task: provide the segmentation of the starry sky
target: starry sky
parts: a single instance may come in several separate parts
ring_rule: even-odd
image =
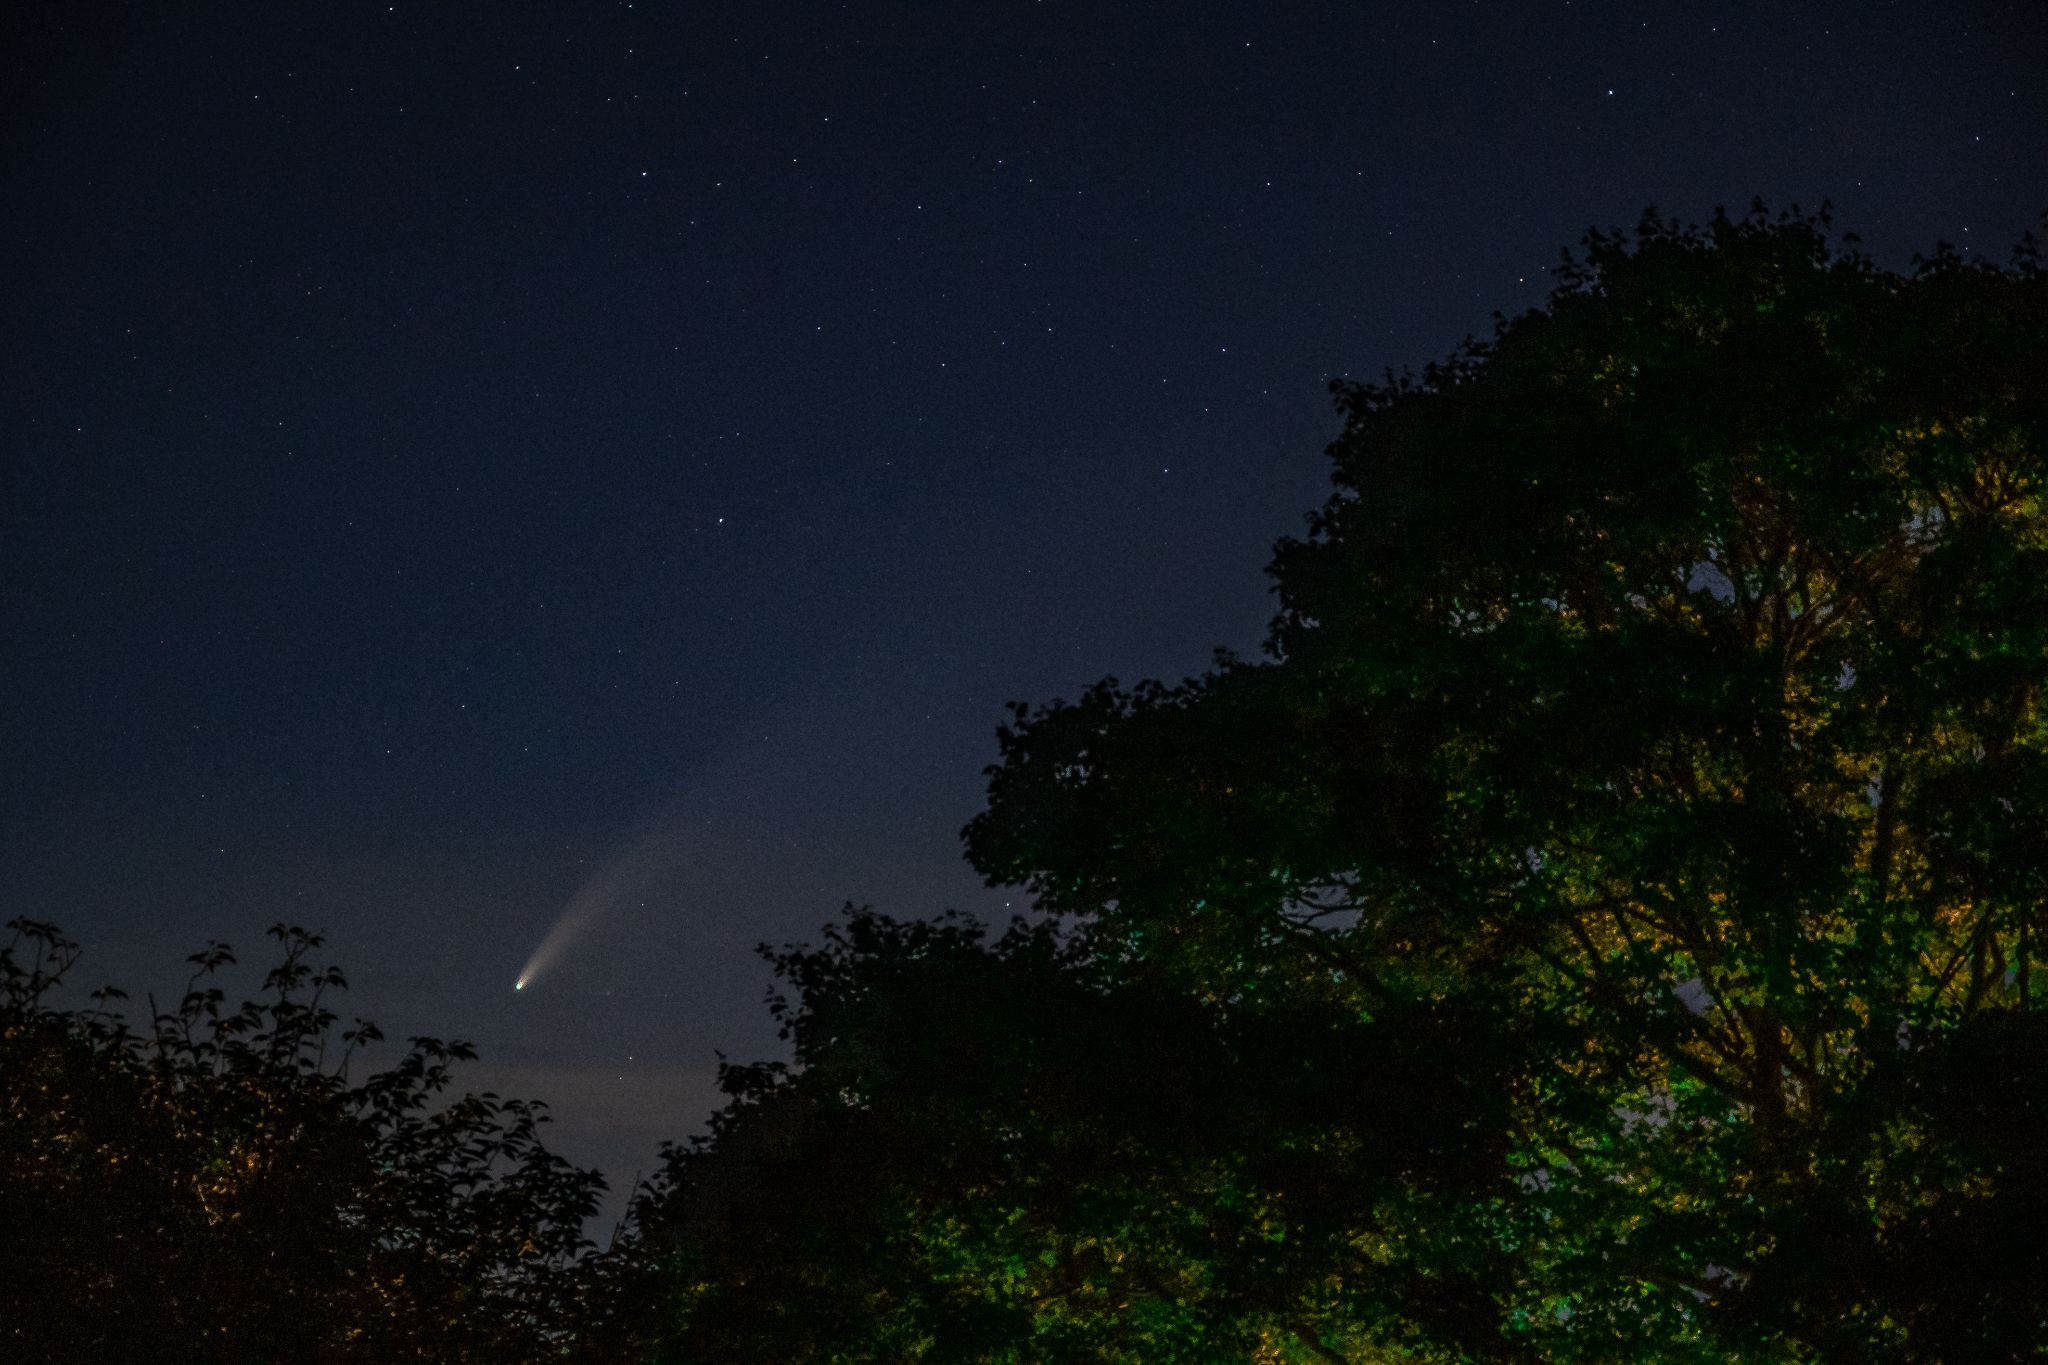
[[[2033,3],[1117,3],[1111,2],[12,5],[0,22],[5,326],[0,342],[0,906],[60,923],[88,946],[79,981],[175,995],[185,953],[224,938],[254,973],[274,920],[321,928],[355,985],[346,1006],[401,1034],[469,1037],[484,1052],[467,1083],[552,1101],[559,1148],[623,1183],[712,1110],[715,1049],[745,1060],[776,1050],[754,943],[809,938],[849,898],[902,914],[1006,911],[958,856],[1007,699],[1070,695],[1101,675],[1181,677],[1263,636],[1268,551],[1325,495],[1330,378],[1422,363],[1546,296],[1557,254],[1592,225],[1821,201],[1886,265],[1945,240],[2001,258],[2048,206],[2048,9]],[[525,992],[511,990],[526,957],[571,906],[588,927]]]

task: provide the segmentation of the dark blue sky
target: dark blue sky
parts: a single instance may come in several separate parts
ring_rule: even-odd
[[[11,6],[5,24],[4,499],[0,499],[0,904],[63,924],[90,949],[81,979],[167,989],[185,952],[222,937],[260,963],[262,928],[281,918],[327,929],[359,1008],[389,1030],[472,1037],[485,1052],[470,1081],[554,1100],[564,1149],[623,1180],[709,1112],[714,1047],[745,1058],[773,1048],[753,942],[810,936],[849,897],[913,915],[952,905],[1001,912],[957,855],[1006,699],[1069,695],[1101,674],[1180,676],[1263,634],[1267,551],[1324,495],[1328,376],[1424,362],[1545,295],[1556,254],[1592,224],[1821,200],[1888,265],[1945,238],[2001,257],[2048,205],[2048,11],[2035,4],[971,4]],[[526,956],[579,893],[600,910],[589,933],[521,996],[509,987]]]

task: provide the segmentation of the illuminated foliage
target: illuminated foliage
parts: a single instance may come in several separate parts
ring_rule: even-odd
[[[1488,999],[1577,1036],[1570,1065],[1526,1068],[1510,1139],[1522,1189],[1501,1207],[1516,1274],[1493,1288],[1502,1322],[1546,1358],[1633,1359],[1708,1343],[1787,1356],[2022,1359],[2048,1346],[2048,1268],[2005,1211],[2040,1203],[2025,1132],[2042,1104],[2040,994],[2048,835],[2048,282],[2029,250],[2003,271],[1939,254],[1905,278],[1829,247],[1819,221],[1757,217],[1694,230],[1649,219],[1632,239],[1595,234],[1551,302],[1415,379],[1337,386],[1348,425],[1331,449],[1338,492],[1272,566],[1281,606],[1263,663],[1229,661],[1180,688],[1098,686],[1076,703],[1021,710],[968,843],[976,865],[1210,997],[1239,1005],[1313,997],[1373,1019],[1421,1000]],[[1960,1111],[1931,1104],[1969,1074],[2000,1082]],[[1965,1255],[1984,1271],[1958,1284],[1943,1269]]]

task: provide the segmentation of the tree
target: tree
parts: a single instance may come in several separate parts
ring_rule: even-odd
[[[1489,1289],[1507,1337],[1547,1359],[1653,1359],[1661,1350],[1757,1352],[1756,1358],[2019,1360],[2048,1349],[2048,1266],[2038,1228],[2047,1035],[2039,986],[2048,854],[2048,285],[2030,240],[2005,270],[1963,260],[1945,246],[1905,277],[1828,243],[1824,220],[1758,213],[1696,229],[1648,217],[1633,236],[1594,233],[1548,303],[1414,377],[1335,387],[1347,425],[1331,449],[1337,493],[1272,563],[1279,608],[1262,662],[1229,659],[1181,686],[1099,684],[1076,702],[1018,709],[967,846],[977,868],[1229,1014],[1315,1003],[1371,1021],[1428,1003],[1509,1010],[1532,1036],[1571,1035],[1568,1065],[1520,1056],[1490,1232],[1513,1264]]]
[[[664,1171],[642,1194],[612,1297],[653,1359],[709,1365],[758,1361],[1171,1362],[1394,1360],[1424,1332],[1485,1359],[1503,1352],[1485,1286],[1506,1260],[1478,1234],[1506,1123],[1510,1077],[1488,1069],[1510,1054],[1499,1016],[1430,1004],[1368,1020],[1318,1009],[1262,1015],[1222,1014],[1041,923],[1016,924],[992,943],[971,919],[901,922],[857,910],[818,947],[769,954],[794,996],[777,1001],[793,1061],[723,1068],[728,1104],[706,1137],[670,1151]],[[1465,1242],[1418,1232],[1465,1227]]]
[[[282,962],[266,975],[265,996],[230,1012],[209,976],[234,960],[221,944],[193,956],[195,974],[180,1004],[138,1033],[117,1012],[118,991],[97,992],[92,1010],[57,1008],[50,999],[79,949],[50,924],[18,919],[0,956],[0,1074],[8,1078],[0,1142],[0,1353],[22,1362],[384,1362],[402,1359],[528,1362],[564,1355],[584,1300],[584,1221],[594,1213],[601,1177],[570,1167],[539,1141],[542,1105],[479,1094],[444,1100],[454,1064],[476,1056],[469,1044],[417,1037],[393,1067],[353,1078],[350,1063],[381,1035],[363,1020],[337,1034],[325,999],[345,985],[339,970],[311,965],[320,937],[278,925]]]

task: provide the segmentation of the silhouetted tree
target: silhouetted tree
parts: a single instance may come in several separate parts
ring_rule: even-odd
[[[324,1001],[344,985],[339,970],[311,965],[320,937],[279,925],[283,961],[266,976],[264,997],[229,1011],[210,974],[234,960],[221,944],[194,956],[195,974],[179,1006],[137,1033],[117,1012],[118,991],[96,993],[92,1010],[57,1008],[50,996],[79,950],[50,924],[16,919],[0,959],[0,1073],[7,1081],[0,1145],[0,1356],[25,1362],[535,1361],[564,1353],[582,1298],[583,1227],[603,1182],[545,1150],[538,1133],[542,1106],[477,1094],[444,1100],[453,1064],[475,1057],[468,1044],[415,1037],[396,1065],[355,1078],[350,1065],[380,1034],[362,1020],[342,1031]]]
[[[1482,1236],[1484,1202],[1500,1175],[1512,1078],[1490,1068],[1515,1053],[1496,1014],[1426,1004],[1370,1021],[1326,1011],[1233,1014],[1140,978],[1044,925],[1016,925],[991,944],[971,920],[899,923],[861,910],[828,932],[824,946],[771,955],[795,996],[777,1002],[794,1061],[724,1068],[729,1105],[706,1138],[676,1150],[638,1207],[638,1284],[620,1296],[647,1314],[655,1359],[698,1362],[861,1359],[947,1361],[1349,1359],[1427,1328],[1483,1357],[1499,1353],[1485,1286],[1506,1264]],[[1457,1225],[1473,1234],[1463,1245],[1415,1240],[1416,1229]]]
[[[1649,216],[1633,236],[1593,233],[1550,301],[1415,377],[1337,386],[1336,494],[1271,568],[1281,606],[1262,662],[1229,657],[1181,686],[1099,684],[1076,702],[1018,708],[967,848],[991,883],[1024,885],[1056,920],[988,942],[960,921],[907,926],[859,914],[818,948],[778,954],[793,1063],[727,1068],[728,1109],[639,1199],[640,1236],[611,1268],[646,1340],[673,1361],[2029,1360],[2048,1350],[2041,946],[2048,852],[2048,282],[2029,244],[2002,270],[1940,251],[1903,276],[1828,243],[1824,220],[1761,213],[1690,229]]]
[[[1181,687],[1099,685],[1076,703],[1020,710],[968,841],[975,865],[1216,1001],[1339,999],[1367,1019],[1427,1001],[1485,1001],[1578,1038],[1573,1064],[1526,1076],[1509,1138],[1523,1187],[1501,1201],[1495,1235],[1515,1266],[1490,1288],[1509,1335],[1550,1359],[1650,1359],[1655,1352],[1756,1347],[1765,1358],[2019,1360],[2048,1349],[2048,1240],[2019,1234],[2042,1206],[2042,965],[2048,838],[2048,281],[2029,242],[2003,270],[1943,250],[1904,277],[1828,245],[1821,220],[1763,216],[1693,230],[1649,217],[1632,239],[1595,233],[1549,303],[1415,378],[1336,386],[1348,425],[1331,449],[1338,492],[1272,564],[1280,606],[1263,663],[1229,660]]]

